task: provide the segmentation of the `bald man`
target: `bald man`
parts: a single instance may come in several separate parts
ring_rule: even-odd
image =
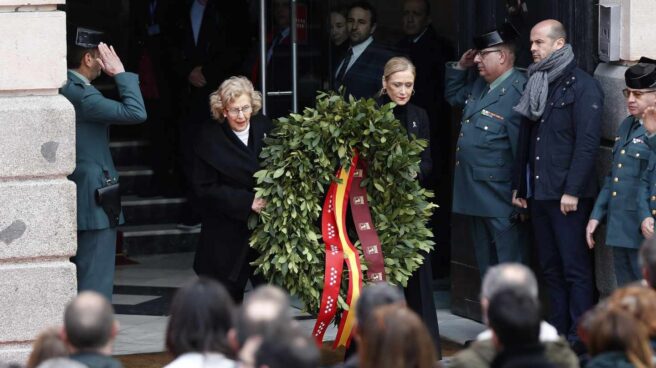
[[[545,20],[535,25],[530,33],[531,49],[534,63],[529,66],[528,73],[529,78],[521,99],[515,110],[524,116],[520,129],[520,148],[513,183],[513,203],[519,207],[530,208],[540,266],[550,299],[549,320],[561,334],[565,335],[577,351],[581,345],[576,334],[576,326],[581,315],[593,305],[594,286],[591,257],[585,238],[585,229],[597,191],[595,164],[601,136],[601,116],[604,96],[598,82],[577,66],[571,45],[567,43],[567,35],[564,26],[556,20]]]
[[[107,299],[99,293],[91,291],[86,291],[81,293],[66,306],[64,317],[64,325],[62,334],[71,354],[70,358],[92,368],[122,368],[121,362],[111,357],[113,344],[119,329],[118,323],[114,318],[113,308]]]

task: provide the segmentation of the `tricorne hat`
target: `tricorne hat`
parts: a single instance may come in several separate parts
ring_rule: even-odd
[[[644,57],[641,57],[638,63],[628,68],[625,74],[625,78],[626,86],[633,89],[647,89],[656,87],[656,60]]]
[[[490,31],[478,36],[473,38],[474,45],[476,49],[481,50],[494,46],[514,41],[519,35],[516,29],[509,23],[504,23],[500,28]]]
[[[72,45],[81,47],[86,48],[93,48],[97,47],[99,43],[103,41],[105,34],[101,31],[89,28],[81,27],[76,27],[75,32],[75,37],[72,41]]]

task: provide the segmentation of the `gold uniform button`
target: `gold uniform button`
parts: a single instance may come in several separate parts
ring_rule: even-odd
[[[651,196],[651,201],[656,201],[656,195],[652,195],[654,196]]]
[[[488,126],[484,126],[484,130],[488,130]]]
[[[614,197],[617,196],[617,192],[613,191],[615,192],[612,192],[612,196]]]
[[[460,149],[460,147],[458,147],[457,146],[456,151],[459,151]]]
[[[656,210],[653,210],[651,211],[652,215],[656,215]]]
[[[622,149],[620,153],[623,155],[624,155],[626,151],[623,149]]]
[[[465,135],[462,133],[461,132],[459,136],[462,137]]]
[[[459,161],[455,161],[457,162],[454,164],[459,165]]]
[[[620,168],[622,168],[622,163],[618,163],[617,167]]]
[[[615,181],[613,182],[619,182],[619,178],[617,177],[616,176],[613,180]]]
[[[636,153],[636,157],[639,157],[640,155],[640,153]]]
[[[469,123],[470,120],[468,118],[466,121],[465,119],[465,123]]]

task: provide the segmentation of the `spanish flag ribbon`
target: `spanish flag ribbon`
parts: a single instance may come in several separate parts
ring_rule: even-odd
[[[343,312],[335,341],[334,347],[349,345],[355,320],[355,304],[360,294],[363,282],[363,275],[358,252],[348,237],[346,229],[346,218],[347,208],[350,200],[353,219],[365,253],[364,255],[369,267],[367,274],[371,281],[383,281],[385,277],[382,249],[372,221],[366,197],[366,191],[361,184],[365,171],[356,151],[348,169],[340,168],[337,175],[338,181],[331,183],[324,204],[322,216],[322,237],[326,246],[326,265],[324,275],[324,285],[318,317],[313,331],[313,335],[317,344],[321,345],[326,329],[336,314],[344,261],[346,261],[348,272],[348,289],[346,301],[349,308]]]

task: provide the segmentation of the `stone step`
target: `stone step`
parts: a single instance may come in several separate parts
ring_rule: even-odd
[[[139,189],[146,188],[150,185],[151,178],[153,174],[153,170],[147,166],[117,166],[117,169],[119,176],[121,195],[127,195],[136,194]]]
[[[150,143],[145,140],[119,140],[113,141],[109,144],[111,154],[115,165],[117,166],[133,166],[138,165],[145,166],[150,163]]]
[[[162,197],[144,198],[133,195],[122,196],[122,210],[128,225],[137,225],[158,224],[175,223],[180,221],[181,213],[187,201],[186,198],[168,198]]]
[[[122,238],[122,251],[127,257],[138,255],[173,253],[195,251],[200,232],[200,228],[189,230],[180,229],[177,224],[173,223],[167,224],[131,225],[125,225],[118,228],[119,234]]]

